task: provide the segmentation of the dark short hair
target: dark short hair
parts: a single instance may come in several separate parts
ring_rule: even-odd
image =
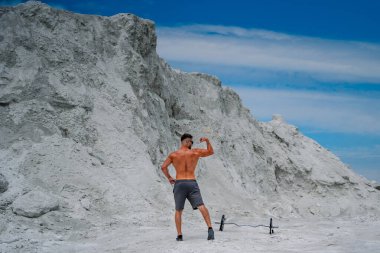
[[[191,138],[192,140],[193,136],[191,134],[185,133],[181,136],[181,141],[182,141],[187,138]]]

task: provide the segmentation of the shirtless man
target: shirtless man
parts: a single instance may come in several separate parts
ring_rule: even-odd
[[[208,227],[208,240],[214,240],[214,232],[211,223],[209,212],[203,202],[200,190],[195,177],[195,171],[197,163],[200,157],[206,157],[214,154],[213,149],[208,139],[204,137],[200,138],[200,142],[206,141],[207,145],[207,149],[190,149],[193,143],[192,139],[192,135],[186,133],[181,136],[181,147],[176,151],[169,154],[169,155],[161,167],[163,172],[171,184],[175,184],[173,190],[175,202],[175,222],[178,235],[176,239],[178,242],[183,240],[181,229],[181,217],[186,197],[192,206],[193,210],[199,209]],[[176,171],[176,179],[173,179],[168,172],[168,166],[172,163]]]

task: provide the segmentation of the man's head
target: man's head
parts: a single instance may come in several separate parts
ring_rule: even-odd
[[[187,133],[184,133],[181,137],[181,142],[182,146],[185,146],[189,148],[190,150],[193,143],[192,139],[193,137],[193,136]]]

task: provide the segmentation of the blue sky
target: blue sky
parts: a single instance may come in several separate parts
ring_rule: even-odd
[[[155,1],[151,0],[117,1],[69,1],[42,1],[55,7],[85,14],[111,15],[122,12],[135,14],[141,17],[153,20],[156,24],[158,39],[158,53],[174,67],[187,71],[204,72],[218,76],[226,86],[230,86],[238,92],[244,103],[251,111],[254,117],[262,121],[269,121],[273,114],[282,114],[287,122],[297,126],[303,134],[314,139],[340,157],[342,161],[358,173],[372,180],[380,181],[380,28],[380,1],[294,0],[236,1]],[[0,5],[13,5],[24,1],[0,1]]]

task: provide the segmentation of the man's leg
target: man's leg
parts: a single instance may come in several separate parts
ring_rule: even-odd
[[[208,210],[203,203],[202,205],[198,206],[198,208],[202,214],[206,223],[208,227],[208,235],[207,240],[214,240],[214,232],[212,228],[210,217]]]
[[[199,206],[198,207],[198,208],[200,211],[208,227],[212,227],[210,217],[208,210],[204,204],[203,204]]]
[[[181,218],[183,209],[181,210],[176,210],[175,215],[175,220],[177,232],[178,235],[182,235],[181,226]]]

